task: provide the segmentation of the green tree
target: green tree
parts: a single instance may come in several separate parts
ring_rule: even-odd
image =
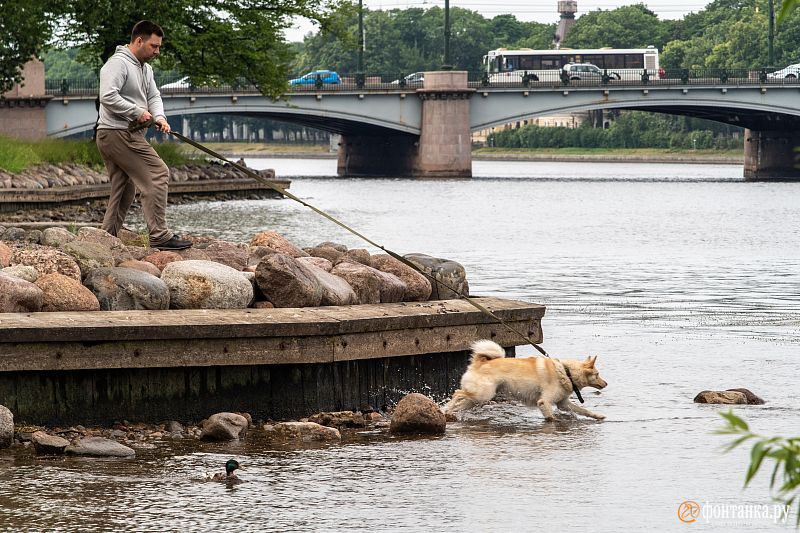
[[[750,464],[745,476],[745,487],[749,484],[760,469],[765,460],[771,460],[774,464],[770,480],[770,490],[775,492],[773,497],[788,507],[797,502],[797,511],[796,524],[800,527],[800,436],[787,438],[779,437],[765,437],[752,432],[746,422],[730,412],[720,414],[726,421],[726,425],[715,433],[739,436],[726,447],[727,452],[747,442],[754,442],[751,452]]]
[[[642,4],[637,4],[610,10],[599,10],[590,12],[579,17],[565,39],[563,45],[572,48],[600,48],[604,47],[621,48],[642,48],[652,45],[659,49],[663,48],[669,34],[670,26],[660,21],[655,14]]]
[[[55,18],[50,1],[32,2],[28,0],[0,0],[0,68],[0,94],[12,88],[14,84],[20,81],[22,66],[33,57],[37,57],[50,37]]]
[[[337,29],[338,13],[346,10],[350,0],[284,0],[277,2],[266,0],[130,0],[62,0],[65,17],[75,22],[65,27],[62,42],[80,45],[84,62],[97,69],[114,53],[116,46],[128,42],[131,28],[138,20],[149,19],[160,24],[165,30],[164,46],[157,64],[166,69],[175,68],[198,84],[206,82],[234,83],[241,77],[258,87],[264,94],[276,97],[284,91],[291,57],[290,47],[284,42],[283,31],[292,25],[292,17],[301,16],[314,20],[326,31]]]

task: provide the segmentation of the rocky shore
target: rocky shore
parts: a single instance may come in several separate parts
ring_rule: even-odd
[[[197,424],[186,424],[173,420],[155,424],[134,423],[127,421],[118,421],[109,428],[76,426],[47,428],[41,426],[15,425],[12,413],[5,407],[0,405],[0,448],[16,447],[32,448],[36,455],[68,455],[90,457],[111,457],[134,458],[138,451],[151,450],[167,443],[185,440],[216,442],[242,441],[254,435],[272,445],[302,446],[319,443],[336,443],[351,439],[354,433],[367,430],[377,433],[391,433],[397,435],[441,435],[445,432],[447,417],[433,400],[421,394],[413,393],[403,398],[394,409],[381,412],[366,404],[356,411],[320,412],[299,420],[280,421],[266,420],[254,421],[248,413],[236,412],[215,413]]]
[[[104,168],[94,168],[72,163],[46,164],[36,165],[18,173],[12,173],[0,170],[0,189],[28,189],[32,190],[85,185],[97,185],[109,183],[109,178]],[[170,168],[170,182],[179,182],[230,179],[251,179],[243,172],[228,164],[222,164],[215,162],[202,163],[195,163],[178,166]],[[270,170],[264,170],[256,172],[267,179],[274,179],[274,172]],[[244,161],[240,159],[237,163],[244,166]]]

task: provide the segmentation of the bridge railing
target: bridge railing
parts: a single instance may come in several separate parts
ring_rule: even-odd
[[[503,88],[528,88],[658,86],[725,85],[729,86],[766,85],[800,85],[797,73],[781,71],[773,72],[767,69],[663,69],[659,71],[644,71],[618,73],[608,70],[593,74],[565,76],[559,70],[543,73],[539,71],[520,71],[502,77],[482,72],[468,72],[469,86],[476,89]],[[385,76],[340,75],[336,84],[319,79],[307,84],[287,85],[287,93],[328,92],[343,92],[365,90],[409,92],[423,87],[423,79],[409,81],[401,74]],[[259,94],[258,88],[245,80],[232,84],[220,84],[196,86],[185,77],[175,81],[157,80],[163,95],[192,93],[201,94]],[[97,96],[99,89],[99,80],[95,78],[79,79],[46,80],[46,93],[55,96]]]
[[[723,85],[737,86],[756,85],[800,85],[797,73],[777,71],[765,69],[670,69],[631,71],[620,73],[609,70],[604,70],[594,73],[580,73],[568,74],[559,70],[545,72],[520,70],[512,73],[492,74],[482,72],[469,74],[469,86],[475,88],[533,88],[588,87],[607,86],[611,87],[630,86],[656,86]]]

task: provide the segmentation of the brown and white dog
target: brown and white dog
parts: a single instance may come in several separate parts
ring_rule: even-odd
[[[605,388],[608,384],[600,376],[595,367],[596,356],[582,361],[541,357],[519,358],[506,358],[504,349],[491,340],[480,340],[473,343],[471,363],[461,379],[461,388],[455,391],[452,398],[445,407],[445,412],[456,414],[484,404],[489,401],[499,392],[517,399],[530,406],[537,406],[547,421],[553,421],[553,404],[563,411],[569,411],[602,421],[606,416],[597,414],[571,402],[569,398],[573,391],[573,382],[579,391],[583,387]]]

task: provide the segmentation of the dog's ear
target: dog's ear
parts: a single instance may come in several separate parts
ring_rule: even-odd
[[[594,368],[597,356],[588,356],[584,365],[590,368]]]

